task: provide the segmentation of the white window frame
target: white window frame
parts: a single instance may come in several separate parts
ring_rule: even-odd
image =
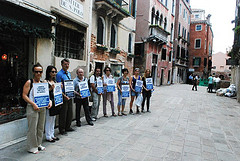
[[[103,26],[103,44],[101,45],[106,45],[106,23],[104,18],[100,16],[98,17],[102,20]]]
[[[196,24],[195,31],[202,31],[202,25],[197,25]],[[201,29],[196,29],[200,26],[201,26]]]
[[[195,40],[194,45],[194,49],[201,49],[201,40],[202,39],[198,38],[196,39]],[[197,40],[200,40],[200,47],[196,47],[196,44]]]

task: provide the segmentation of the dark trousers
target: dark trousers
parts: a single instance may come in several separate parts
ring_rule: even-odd
[[[75,99],[76,105],[76,122],[78,123],[82,122],[80,120],[80,115],[81,107],[82,105],[84,110],[85,116],[85,118],[88,123],[91,122],[90,112],[89,111],[89,107],[88,98],[83,98],[85,99]]]
[[[146,91],[148,92],[143,92],[143,99],[142,106],[142,110],[144,110],[145,100],[147,100],[147,112],[149,110],[150,104],[151,91]]]
[[[67,100],[63,100],[63,104],[59,114],[59,131],[62,132],[66,131],[66,130],[70,129],[71,124],[72,120],[73,111],[72,110],[72,99],[68,100],[67,102]]]
[[[212,93],[213,85],[214,84],[208,84],[208,90],[211,94]]]
[[[193,91],[194,89],[194,87],[197,92],[197,84],[194,83],[192,89]]]

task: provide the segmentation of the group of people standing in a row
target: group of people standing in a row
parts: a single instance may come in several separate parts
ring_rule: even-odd
[[[41,81],[43,71],[43,67],[38,63],[34,65],[32,69],[33,75],[33,79],[28,80],[23,87],[22,97],[27,103],[26,111],[27,109],[28,131],[27,136],[28,152],[36,154],[42,150],[46,150],[46,148],[41,145],[43,136],[44,128],[47,142],[54,142],[60,139],[54,135],[54,131],[56,115],[59,115],[59,134],[64,135],[74,130],[71,126],[73,110],[72,109],[72,99],[66,95],[65,90],[63,87],[65,80],[72,80],[70,72],[68,71],[70,63],[68,59],[63,59],[61,63],[62,68],[58,73],[56,67],[49,65],[46,70],[46,77],[44,81]],[[134,71],[134,75],[129,78],[128,76],[129,72],[126,68],[122,69],[122,75],[116,83],[118,91],[118,102],[117,107],[118,111],[117,115],[114,110],[114,99],[113,92],[107,92],[107,79],[112,79],[111,71],[111,67],[105,67],[103,76],[100,68],[95,68],[94,73],[88,80],[84,75],[84,70],[79,67],[76,71],[76,77],[73,81],[75,98],[74,96],[74,103],[76,103],[76,124],[79,128],[81,126],[80,115],[81,105],[83,107],[87,123],[92,126],[94,125],[92,121],[96,121],[97,119],[101,98],[101,94],[103,99],[103,113],[104,117],[108,117],[106,107],[108,100],[110,103],[112,112],[112,116],[117,116],[127,115],[124,111],[126,100],[127,99],[122,97],[122,85],[129,85],[131,92],[130,109],[129,114],[133,114],[133,101],[142,93],[143,98],[141,112],[145,113],[144,106],[147,99],[147,112],[150,112],[149,108],[150,106],[150,99],[152,91],[147,89],[146,84],[146,78],[151,78],[151,73],[149,69],[146,70],[143,77],[139,75],[139,70],[137,67]],[[50,100],[47,108],[39,108],[37,104],[34,102],[33,87],[33,83],[48,83]],[[62,88],[63,104],[59,106],[55,106],[54,95],[53,91],[57,82],[62,82]],[[87,97],[82,98],[78,83],[83,81],[89,82],[89,89],[91,90],[92,100]],[[141,80],[143,81],[142,92],[135,92],[136,81]],[[103,83],[103,92],[99,93],[97,89],[97,80],[101,79]],[[93,102],[91,109],[89,109],[89,101]],[[140,113],[140,107],[137,106],[136,113]]]

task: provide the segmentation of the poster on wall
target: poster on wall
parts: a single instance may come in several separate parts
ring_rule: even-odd
[[[152,78],[146,78],[146,88],[149,90],[153,89],[153,83]]]
[[[74,87],[73,80],[66,80],[64,81],[65,95],[70,98],[74,98],[75,97],[74,92]]]
[[[78,86],[79,84],[79,86],[81,97],[84,98],[91,96],[88,85],[87,81],[81,81],[83,82],[79,82]]]
[[[56,83],[54,84],[55,86],[53,91],[54,95],[55,106],[57,106],[63,104],[63,99],[62,92],[61,83]]]
[[[142,89],[143,81],[140,80],[136,80],[135,91],[135,92],[140,93]]]
[[[34,103],[36,103],[36,105],[40,108],[47,107],[49,103],[50,98],[49,97],[49,90],[48,83],[33,83],[33,89]]]
[[[107,79],[107,92],[114,92],[115,90],[115,80],[113,79]]]

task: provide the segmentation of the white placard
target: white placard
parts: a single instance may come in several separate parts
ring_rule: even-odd
[[[33,89],[34,103],[36,103],[39,108],[46,107],[48,106],[50,98],[49,100],[49,90],[48,83],[33,83]]]
[[[63,104],[63,100],[62,91],[61,83],[55,83],[54,85],[55,87],[53,91],[54,95],[55,106],[57,106]]]
[[[80,92],[82,98],[85,98],[91,96],[88,85],[87,81],[83,81],[78,83]]]
[[[70,98],[74,98],[75,94],[74,96],[74,87],[73,80],[66,80],[64,81],[65,95],[68,96]]]
[[[146,78],[146,88],[149,90],[153,89],[153,82],[152,78]]]
[[[113,79],[108,79],[106,80],[107,82],[107,92],[111,92],[115,91],[115,80]]]

